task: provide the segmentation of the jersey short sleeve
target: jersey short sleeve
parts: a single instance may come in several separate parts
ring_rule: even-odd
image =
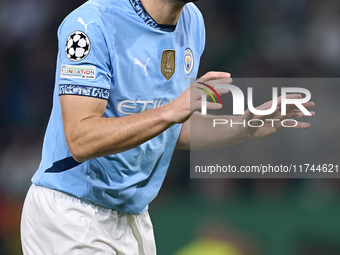
[[[203,53],[205,48],[206,40],[206,34],[204,20],[202,14],[200,13],[201,18],[200,22],[201,34],[201,56]]]
[[[59,46],[59,58],[57,70],[61,70],[57,74],[57,79],[59,79],[59,95],[75,95],[92,97],[104,99],[108,100],[112,75],[112,70],[110,56],[111,49],[107,39],[105,27],[98,13],[93,9],[87,7],[78,9],[69,15],[63,22],[59,28],[58,32]]]
[[[192,26],[194,27],[196,40],[198,44],[198,52],[200,56],[203,54],[205,47],[206,39],[206,35],[204,19],[202,14],[195,4],[191,3],[190,3],[186,5],[188,7],[191,12],[190,25],[194,24],[196,26]]]

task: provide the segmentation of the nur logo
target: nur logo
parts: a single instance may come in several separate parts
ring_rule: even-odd
[[[199,89],[207,93],[207,94],[204,94],[202,94],[202,100],[201,113],[202,115],[206,115],[207,113],[207,95],[208,94],[213,100],[216,106],[217,104],[217,103],[212,93],[206,89],[205,88],[197,87]],[[211,86],[207,84],[201,82],[197,82],[197,83],[202,85],[206,87],[212,91],[217,97],[218,98],[221,105],[223,106],[221,99],[219,95],[215,89]]]
[[[287,104],[295,105],[305,116],[312,116],[312,114],[305,108],[303,104],[309,102],[311,98],[311,94],[310,91],[304,88],[292,87],[282,87],[281,90],[281,113],[283,116],[287,115]],[[233,115],[243,115],[245,111],[244,107],[245,103],[245,98],[243,93],[241,89],[234,85],[219,84],[214,87],[217,89],[222,88],[230,90],[233,97]],[[247,101],[249,110],[254,114],[263,116],[268,115],[274,113],[279,103],[278,100],[278,88],[273,86],[272,91],[272,105],[270,109],[262,110],[255,108],[253,104],[253,90],[252,86],[247,88],[248,96]],[[207,94],[202,94],[201,111],[202,116],[207,114],[207,95],[208,93],[213,99],[216,105],[217,103],[213,96],[208,90],[198,87],[200,89],[206,92]],[[307,95],[303,98],[297,99],[288,98],[288,93],[297,93]],[[222,104],[221,100],[218,94],[214,88],[206,84],[197,82],[207,87],[214,92]]]

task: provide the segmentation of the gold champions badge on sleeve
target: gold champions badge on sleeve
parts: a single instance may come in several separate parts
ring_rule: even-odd
[[[161,71],[164,77],[168,80],[170,80],[173,75],[175,71],[175,58],[176,53],[175,50],[164,50],[162,54],[161,63]]]

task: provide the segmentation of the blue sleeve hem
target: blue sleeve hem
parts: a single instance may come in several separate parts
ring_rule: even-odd
[[[108,100],[109,98],[109,89],[106,89],[97,87],[82,85],[63,84],[59,84],[59,96],[62,95],[74,95],[91,97],[103,99]]]

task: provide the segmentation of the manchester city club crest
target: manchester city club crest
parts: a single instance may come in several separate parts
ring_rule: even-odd
[[[185,51],[185,72],[188,76],[191,73],[193,68],[194,62],[193,54],[190,48],[187,48]]]

